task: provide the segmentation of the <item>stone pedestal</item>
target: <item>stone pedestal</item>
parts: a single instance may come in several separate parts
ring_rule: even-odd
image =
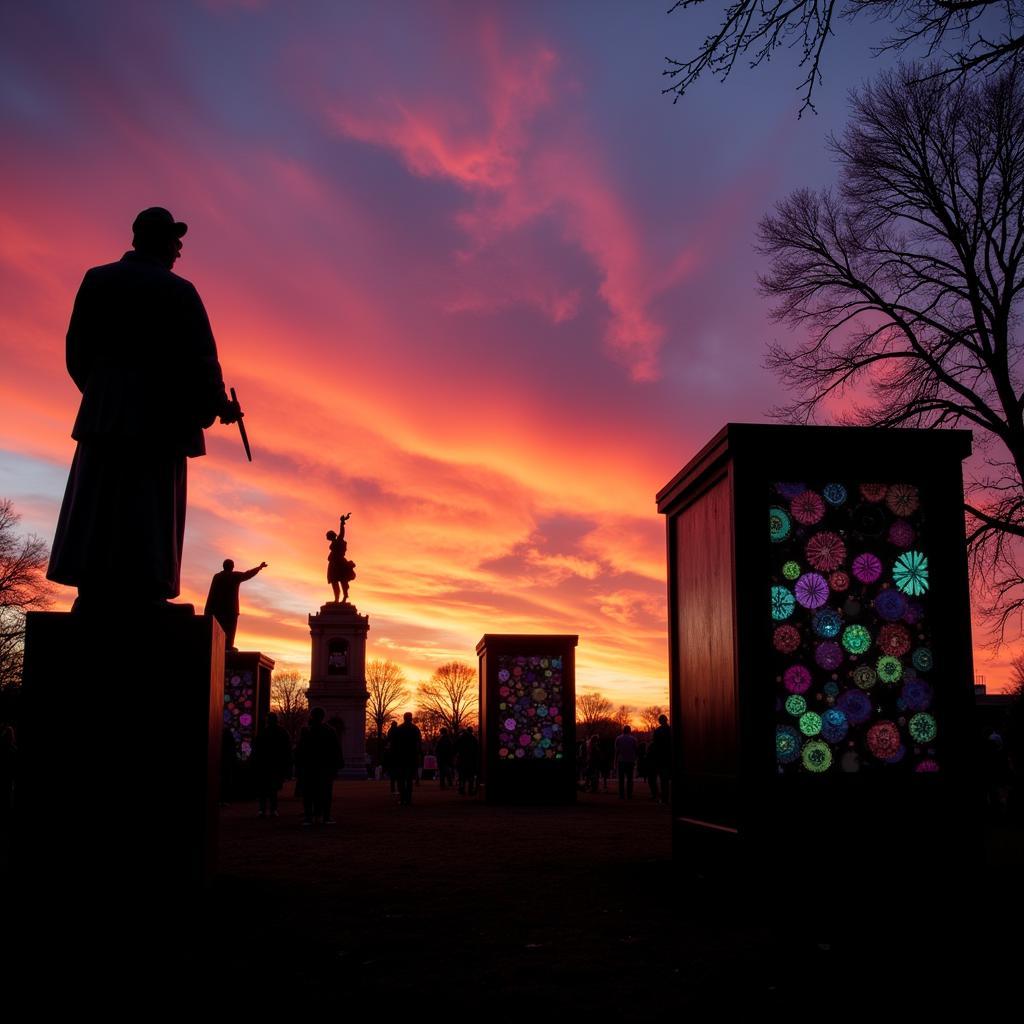
[[[13,849],[19,923],[11,931],[24,936],[25,950],[73,949],[76,963],[94,957],[119,964],[134,955],[152,958],[175,930],[189,925],[189,914],[215,870],[223,697],[224,633],[215,620],[178,611],[145,614],[113,609],[107,614],[30,613],[27,618]],[[97,943],[96,929],[103,923],[104,940]]]
[[[340,777],[366,780],[365,720],[368,695],[365,677],[365,658],[366,638],[369,628],[368,616],[359,614],[354,605],[347,603],[329,603],[322,606],[319,612],[309,616],[312,649],[310,683],[307,693],[310,708],[322,707],[328,721],[334,720],[341,741],[344,763]]]

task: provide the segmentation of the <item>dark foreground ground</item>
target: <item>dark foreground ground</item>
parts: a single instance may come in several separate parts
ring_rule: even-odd
[[[393,803],[386,781],[336,785],[335,825],[303,829],[298,802],[284,795],[277,819],[258,819],[253,805],[235,805],[222,811],[219,876],[203,907],[205,940],[195,952],[215,986],[361,1003],[394,1018],[541,1021],[563,1011],[609,1019],[650,1020],[687,1008],[764,1009],[790,1014],[918,1010],[956,995],[978,1008],[1019,1007],[1024,837],[1017,829],[991,829],[984,863],[963,864],[964,897],[946,904],[946,895],[918,882],[910,864],[845,865],[836,850],[833,885],[807,887],[800,861],[769,883],[683,874],[672,862],[669,811],[642,792],[630,803],[610,793],[586,794],[569,808],[496,808],[423,782],[408,809]]]

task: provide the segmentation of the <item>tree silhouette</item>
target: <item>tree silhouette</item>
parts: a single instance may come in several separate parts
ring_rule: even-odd
[[[639,718],[644,732],[653,732],[659,725],[659,717],[667,711],[661,706],[657,705],[653,705],[642,708],[638,713]]]
[[[369,695],[366,709],[367,727],[376,735],[379,761],[383,743],[383,735],[387,722],[394,717],[401,706],[408,699],[409,695],[404,674],[399,666],[391,660],[374,659],[366,664],[366,684]]]
[[[20,519],[9,499],[0,499],[0,689],[21,684],[25,631],[25,613],[34,610],[41,610],[49,606],[51,591],[45,577],[49,551],[42,540],[34,536],[19,536],[16,529]]]
[[[579,723],[585,726],[591,726],[610,719],[614,708],[613,702],[596,692],[591,694],[579,694],[576,699],[576,716]]]
[[[931,69],[944,78],[960,78],[973,69],[997,72],[1017,67],[1024,51],[1024,0],[810,0],[735,0],[727,6],[719,27],[702,41],[695,56],[682,60],[668,59],[669,66],[663,73],[675,81],[663,91],[675,93],[674,102],[705,72],[724,80],[741,59],[752,68],[768,62],[779,48],[796,49],[799,69],[803,69],[801,114],[813,106],[814,89],[820,83],[823,54],[827,41],[841,31],[840,21],[852,22],[860,13],[891,24],[894,30],[878,50],[902,52],[913,44],[923,46],[929,58],[941,54],[946,58],[945,66]],[[676,0],[669,12],[701,6],[705,0]]]
[[[303,726],[308,718],[309,710],[306,692],[309,683],[297,671],[275,672],[272,677],[270,707],[277,714],[279,723],[286,731],[293,744],[297,742]]]
[[[873,426],[972,426],[984,453],[984,469],[968,488],[969,541],[975,578],[990,588],[981,610],[990,616],[996,639],[1004,637],[1009,619],[1024,608],[1024,582],[1017,561],[1017,540],[1024,536],[1024,394],[1020,378],[1017,320],[1024,279],[1024,92],[1019,74],[1010,73],[976,83],[964,79],[950,84],[916,65],[888,73],[852,95],[853,116],[842,136],[830,142],[841,169],[839,191],[797,190],[759,224],[760,250],[771,259],[770,271],[761,279],[762,292],[778,301],[773,318],[805,331],[805,341],[769,346],[768,364],[798,397],[775,413],[787,419],[807,423],[845,397],[850,402],[840,421]]]
[[[478,702],[478,688],[477,671],[472,665],[454,661],[440,666],[433,674],[429,682],[421,683],[417,692],[418,707],[429,716],[433,715],[454,734],[458,734],[464,727],[476,725],[476,710]]]

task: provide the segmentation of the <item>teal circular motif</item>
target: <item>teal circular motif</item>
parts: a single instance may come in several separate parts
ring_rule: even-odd
[[[796,761],[800,755],[800,740],[799,733],[790,726],[778,726],[776,732],[776,756],[779,763],[787,764]]]
[[[785,702],[785,708],[788,713],[794,716],[800,716],[807,710],[807,706],[805,698],[799,695],[790,695]]]
[[[892,656],[884,656],[876,662],[876,670],[878,679],[884,683],[892,684],[898,681],[902,677],[903,671],[901,662],[896,658]]]
[[[839,614],[831,609],[824,609],[815,613],[812,622],[812,628],[817,635],[827,639],[833,639],[840,633],[842,626],[842,620]]]
[[[773,586],[771,592],[771,612],[773,620],[780,621],[788,618],[793,613],[796,601],[793,594],[784,586]]]
[[[893,570],[893,579],[899,590],[912,596],[918,596],[923,594],[928,590],[929,581],[928,558],[920,552],[914,551],[907,551],[900,555],[896,560]]]
[[[800,565],[796,561],[790,560],[785,563],[782,568],[782,573],[785,579],[792,581],[796,580],[800,576],[801,572]]]
[[[862,625],[850,625],[843,632],[842,645],[849,653],[858,655],[866,652],[871,647],[871,633]]]
[[[925,713],[918,713],[911,717],[908,724],[908,729],[912,738],[919,744],[926,744],[932,742],[937,736],[937,723],[932,715]]]
[[[801,732],[806,736],[816,736],[821,732],[822,726],[822,717],[815,712],[808,711],[800,716],[798,724]]]
[[[819,773],[827,771],[832,762],[832,752],[827,744],[819,740],[813,740],[804,745],[802,753],[802,761],[805,768],[809,771]]]
[[[792,527],[792,523],[789,514],[783,509],[776,506],[770,507],[770,535],[772,543],[778,543],[787,539],[791,533]]]
[[[933,666],[934,662],[932,653],[928,647],[919,647],[913,653],[912,658],[912,662],[915,668],[919,671],[925,672],[930,670]]]

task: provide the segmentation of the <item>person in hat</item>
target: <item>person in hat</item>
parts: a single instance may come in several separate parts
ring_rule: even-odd
[[[133,222],[133,247],[117,262],[88,270],[77,294],[67,334],[66,366],[82,397],[72,434],[77,444],[55,534],[47,576],[50,580],[79,588],[75,611],[116,606],[164,608],[180,591],[180,571],[186,507],[186,459],[206,454],[203,431],[219,416],[222,423],[235,423],[242,414],[237,404],[228,398],[208,317],[195,286],[172,272],[187,228],[162,207],[144,209]]]

